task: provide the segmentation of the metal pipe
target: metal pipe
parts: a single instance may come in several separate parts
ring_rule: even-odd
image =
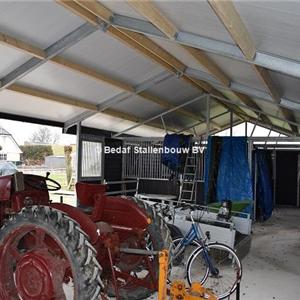
[[[184,103],[167,110],[167,111],[164,112],[154,116],[144,121],[134,125],[118,133],[113,135],[113,137],[117,137],[122,134],[134,129],[152,121],[160,117],[177,110],[190,104],[200,100],[207,96],[205,95],[207,94],[203,94]]]

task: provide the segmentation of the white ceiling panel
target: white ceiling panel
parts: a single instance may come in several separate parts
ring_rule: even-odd
[[[83,122],[83,126],[84,126],[101,129],[115,132],[119,132],[136,124],[132,122],[117,118],[106,115],[101,113],[102,114],[97,114]],[[165,131],[163,130],[147,126],[141,126],[125,134],[130,134],[139,136],[148,137],[161,137],[165,135]]]
[[[143,98],[136,96],[127,99],[127,100],[123,101],[118,104],[113,106],[113,109],[132,114],[140,118],[145,119],[149,118],[162,112],[166,110],[166,109],[147,100]],[[158,121],[160,122],[159,118]]]
[[[0,49],[0,78],[2,78],[3,77],[16,68],[21,65],[29,59],[32,58],[28,55],[23,53],[12,48],[7,47],[1,44]]]
[[[84,111],[82,109],[78,108],[68,105],[62,104],[55,102],[36,97],[29,96],[7,90],[3,90],[0,94],[0,108],[1,112],[42,119],[61,122],[64,122],[70,118]]]
[[[154,1],[157,6],[165,16],[171,20],[176,26],[179,30],[189,32],[216,39],[222,40],[226,42],[232,42],[232,40],[227,32],[207,2],[202,0],[192,1]]]
[[[100,31],[97,31],[71,48],[64,52],[63,56],[91,68],[104,72],[110,76],[111,76],[132,84],[137,84],[163,71],[164,69],[158,65],[152,62],[152,60],[146,58],[138,52],[132,49],[119,41]]]
[[[2,32],[23,40],[34,45],[44,48],[52,44],[84,23],[84,21],[53,1],[0,1],[0,31]]]
[[[200,90],[198,90],[182,80],[175,77],[175,74],[173,77],[156,85],[149,89],[147,91],[160,97],[163,99],[167,100],[171,103],[176,104],[181,104],[188,100],[201,94]]]
[[[206,71],[205,70],[195,58],[186,50],[180,45],[176,44],[175,42],[163,40],[158,38],[151,38],[154,42],[161,46],[164,49],[174,56],[181,62],[187,66],[192,68],[197,69],[204,71]]]
[[[246,63],[221,56],[213,54],[208,54],[214,61],[224,72],[233,81],[258,89],[265,90],[265,86],[264,85],[257,75],[254,70],[250,65]]]
[[[300,1],[294,1],[239,1],[234,0],[235,6],[251,35],[258,50],[276,54],[280,56],[287,57],[294,59],[300,60],[300,54],[299,50],[300,46]]]
[[[298,78],[292,77],[278,73],[272,72],[270,72],[272,78],[278,82],[281,89],[281,93],[283,97],[297,102],[300,103],[300,79]]]
[[[88,102],[97,104],[121,92],[121,91],[108,85],[71,71],[49,62],[25,76],[18,82],[24,84],[37,88],[67,96],[73,97]]]
[[[138,13],[129,5],[123,0],[122,1],[118,0],[102,0],[101,3],[106,7],[112,11],[114,13],[127,16],[130,17],[140,19],[144,19],[144,17],[143,17]]]

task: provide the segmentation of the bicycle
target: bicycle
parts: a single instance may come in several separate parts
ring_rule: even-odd
[[[242,272],[242,266],[240,261],[234,250],[224,244],[218,243],[209,243],[209,233],[204,234],[201,229],[199,223],[196,223],[193,216],[193,210],[190,214],[192,224],[188,232],[184,236],[173,240],[173,249],[171,252],[171,258],[174,265],[178,265],[178,263],[184,259],[184,255],[188,247],[192,246],[193,250],[189,253],[186,264],[186,275],[189,286],[194,282],[198,282],[206,288],[211,290],[216,295],[218,299],[223,299],[228,297],[236,290],[238,282],[241,280]],[[190,208],[193,207],[189,204]],[[186,206],[188,204],[182,204]]]

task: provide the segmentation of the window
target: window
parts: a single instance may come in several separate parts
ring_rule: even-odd
[[[82,141],[82,156],[81,173],[81,177],[90,177],[88,178],[97,177],[101,177],[102,175],[102,142],[86,141]]]
[[[7,154],[1,153],[0,154],[0,161],[6,161],[7,159]]]

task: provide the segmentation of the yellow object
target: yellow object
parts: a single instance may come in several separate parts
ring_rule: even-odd
[[[182,300],[180,299],[189,300],[217,300],[216,296],[214,296],[211,292],[206,289],[199,283],[193,283],[191,287],[190,288],[186,288],[185,284],[183,281],[179,280],[172,283],[170,293],[170,300]]]
[[[170,294],[170,300],[217,300],[217,297],[208,290],[203,287],[200,283],[193,283],[191,287],[186,288],[184,281],[178,280],[171,283]],[[159,252],[159,281],[158,300],[167,300],[167,283],[169,259],[168,254],[168,250],[163,250]]]
[[[159,285],[158,296],[158,300],[166,300],[167,298],[167,287],[168,267],[169,261],[168,254],[168,250],[163,250],[159,252]]]

